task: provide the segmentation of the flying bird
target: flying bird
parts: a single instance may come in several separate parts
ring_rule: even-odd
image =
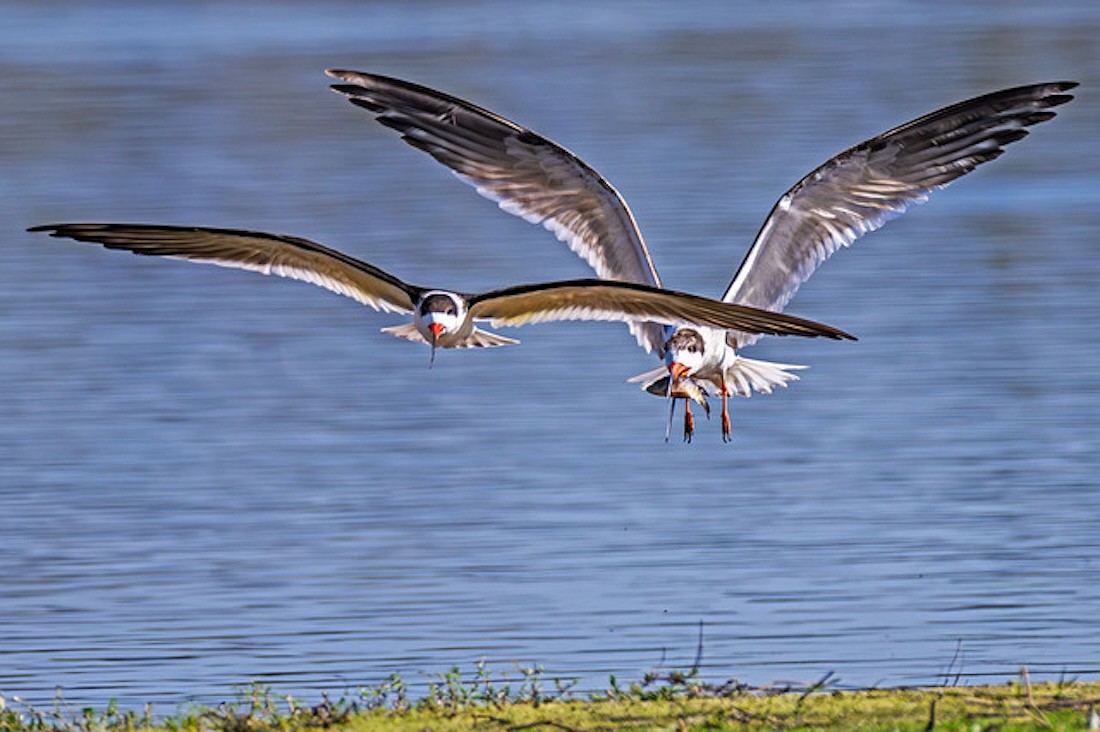
[[[770,211],[721,300],[781,312],[805,280],[832,254],[904,212],[910,205],[925,201],[929,193],[1001,155],[1007,145],[1028,135],[1028,128],[1056,116],[1052,108],[1070,102],[1076,81],[1057,81],[1005,89],[954,104],[901,125],[839,153],[801,179],[781,197]],[[380,123],[398,131],[404,141],[432,156],[506,211],[547,228],[587,262],[601,278],[660,287],[662,282],[629,207],[615,188],[593,168],[564,147],[500,115],[449,94],[396,78],[347,70],[329,70],[325,73],[342,81],[331,88],[374,115]],[[799,377],[793,372],[807,367],[745,358],[736,351],[754,343],[759,335],[735,328],[727,330],[687,326],[671,329],[652,322],[634,322],[629,325],[641,346],[663,358],[663,366],[629,379],[654,394],[691,394],[692,389],[668,389],[683,379],[697,379],[722,400],[722,436],[727,442],[732,437],[727,397],[766,393]],[[685,401],[684,434],[689,441],[694,427],[689,401]]]
[[[519,342],[479,328],[474,322],[488,319],[494,327],[563,320],[651,321],[664,324],[733,328],[768,334],[849,339],[853,337],[837,329],[800,318],[640,284],[592,279],[581,279],[522,285],[476,294],[412,285],[377,267],[304,238],[233,229],[118,223],[68,223],[34,226],[27,230],[141,254],[168,257],[246,270],[308,282],[353,299],[376,310],[413,314],[412,323],[382,329],[397,337],[430,344],[433,358],[436,348],[494,347]]]

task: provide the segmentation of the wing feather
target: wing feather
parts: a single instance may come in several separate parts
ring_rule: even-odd
[[[996,92],[960,102],[901,125],[838,154],[803,178],[781,197],[770,212],[722,298],[726,301],[742,303],[770,310],[782,310],[807,278],[832,254],[906,211],[913,204],[924,202],[931,191],[940,188],[1002,154],[1005,146],[1028,135],[1027,127],[1054,118],[1055,112],[1049,110],[1074,98],[1066,92],[1078,84],[1066,81],[1023,86]],[[757,339],[753,334],[730,334],[732,345],[743,346]]]
[[[329,70],[325,73],[346,83],[333,85],[333,90],[374,114],[379,122],[400,132],[404,141],[434,157],[482,195],[498,203],[500,209],[546,228],[586,261],[601,278],[660,286],[661,282],[632,213],[619,193],[597,172],[564,147],[493,112],[443,92],[391,77],[345,70]],[[660,351],[663,341],[662,329],[655,324],[630,323],[639,344],[651,351]]]
[[[303,238],[242,230],[158,225],[102,223],[66,223],[31,227],[30,232],[44,231],[55,237],[100,244],[107,248],[125,250],[142,255],[167,257],[257,272],[307,282],[348,297],[377,310],[410,313],[420,288],[409,285],[377,267]]]
[[[737,304],[727,303],[685,293],[638,284],[591,279],[582,279],[517,286],[469,297],[471,318],[490,318],[494,326],[517,326],[529,323],[566,320],[646,321],[675,326],[710,327],[725,330],[732,329],[764,334],[855,339],[850,335],[832,327],[797,317]]]

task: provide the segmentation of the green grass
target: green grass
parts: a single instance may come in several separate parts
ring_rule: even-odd
[[[49,709],[39,709],[16,700],[0,697],[0,731],[77,730],[84,732],[112,732],[126,730],[159,730],[182,732],[278,730],[288,732],[323,730],[342,732],[433,730],[564,730],[802,730],[806,729],[1007,731],[1012,730],[1100,730],[1100,681],[1067,681],[1031,684],[1025,669],[1018,680],[995,686],[842,691],[828,689],[827,678],[806,689],[749,688],[734,682],[718,685],[703,683],[691,673],[654,674],[623,688],[613,677],[605,690],[576,698],[568,684],[546,679],[541,668],[523,668],[514,680],[492,675],[481,663],[466,677],[456,669],[438,676],[421,697],[413,699],[400,676],[335,700],[326,696],[311,705],[256,684],[243,688],[235,702],[189,710],[170,717],[158,717],[148,705],[142,712],[120,711],[111,704],[104,710],[70,708],[60,696]]]

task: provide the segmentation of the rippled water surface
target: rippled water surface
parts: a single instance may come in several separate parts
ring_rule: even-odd
[[[46,3],[0,3],[0,577],[0,693],[42,703],[60,686],[73,703],[217,702],[251,679],[309,698],[402,674],[417,685],[455,664],[469,671],[480,658],[502,673],[535,662],[586,689],[692,663],[702,622],[704,676],[762,684],[836,674],[844,685],[934,683],[948,670],[974,680],[1003,680],[1027,664],[1035,675],[1100,675],[1100,399],[1095,285],[1100,279],[1100,7],[1093,2],[945,4],[931,12],[902,2],[846,2],[826,18],[812,5],[758,6],[537,2]],[[486,352],[441,352],[429,371],[427,350],[377,332],[400,321],[299,283],[137,257],[24,233],[29,224],[71,220],[139,221],[251,228],[310,236],[418,282],[475,291],[523,281],[587,275],[582,263],[544,231],[504,214],[326,89],[326,66],[368,69],[417,80],[477,101],[564,143],[606,175],[631,203],[667,285],[719,295],[771,203],[798,177],[843,147],[957,99],[1012,85],[1062,77],[1082,81],[1078,100],[1003,157],[830,261],[798,295],[791,310],[859,334],[858,344],[767,339],[751,355],[814,366],[789,391],[735,403],[735,443],[723,446],[716,422],[702,424],[694,444],[663,443],[665,406],[622,380],[654,365],[618,324],[555,324],[519,330],[523,346]]]

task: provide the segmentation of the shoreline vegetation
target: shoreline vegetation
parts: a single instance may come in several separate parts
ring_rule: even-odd
[[[207,707],[193,707],[166,717],[147,704],[142,711],[121,711],[113,701],[104,709],[71,707],[60,692],[50,708],[38,708],[15,697],[0,696],[0,730],[7,732],[30,730],[207,732],[220,729],[230,732],[331,730],[338,732],[429,730],[560,730],[564,731],[844,729],[873,730],[1100,730],[1100,680],[1065,679],[1033,684],[1026,668],[1005,684],[963,686],[957,677],[938,687],[844,690],[831,687],[831,674],[806,687],[750,687],[733,680],[720,684],[701,682],[694,671],[649,675],[624,687],[613,676],[603,691],[578,694],[559,679],[548,679],[541,667],[521,668],[518,680],[492,673],[480,662],[473,674],[464,674],[457,668],[436,677],[422,697],[414,698],[405,682],[396,674],[378,686],[364,687],[335,699],[326,694],[312,705],[256,682],[241,688],[235,701]]]

